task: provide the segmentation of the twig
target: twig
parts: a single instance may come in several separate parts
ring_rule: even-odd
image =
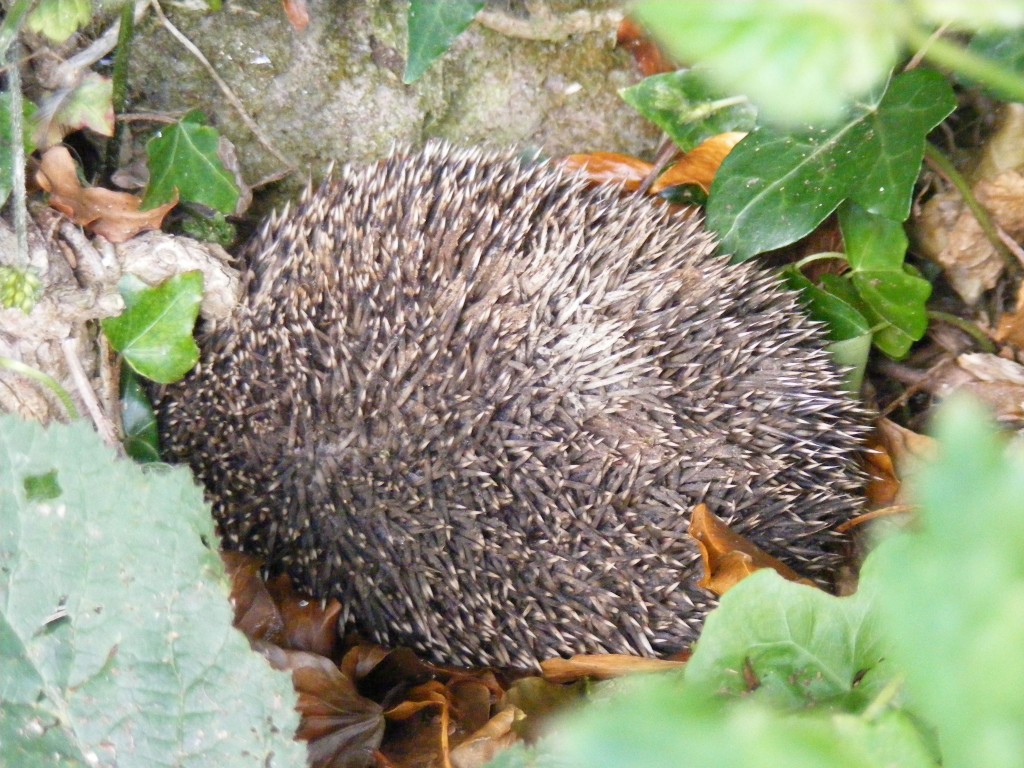
[[[77,341],[73,338],[68,338],[61,342],[61,347],[71,378],[82,401],[85,405],[101,438],[109,445],[116,448],[120,448],[120,441],[118,437],[116,427],[103,410],[84,370],[79,359]]]
[[[1011,272],[1018,273],[1021,265],[1015,260],[1014,256],[1007,248],[999,234],[998,229],[985,209],[977,199],[968,183],[945,154],[929,142],[925,142],[925,158],[928,163],[958,190],[964,202],[971,211],[989,242],[1004,260]]]
[[[158,0],[151,0],[153,8],[161,23],[169,33],[199,61],[207,71],[245,124],[264,148],[291,170],[295,168],[295,163],[278,151],[253,118],[249,115],[241,101],[234,93],[229,86],[219,75],[204,54],[179,30],[170,21],[163,12]]]
[[[116,46],[116,50],[112,78],[112,105],[115,116],[124,111],[127,101],[127,83],[131,44],[134,33],[134,12],[130,5],[125,5],[122,10]],[[123,122],[115,121],[114,134],[107,143],[103,165],[103,178],[109,180],[115,171],[123,142],[126,128]]]
[[[621,9],[611,9],[603,11],[592,11],[583,9],[560,16],[535,14],[525,18],[519,18],[494,11],[480,10],[474,19],[483,26],[507,37],[538,41],[559,42],[575,34],[604,33],[614,33],[623,20],[624,14]]]
[[[996,347],[992,340],[977,324],[953,314],[936,310],[928,310],[927,315],[930,319],[939,321],[955,327],[972,337],[983,351],[992,354],[996,353]]]

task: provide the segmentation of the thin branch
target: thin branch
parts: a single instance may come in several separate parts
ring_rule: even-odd
[[[166,16],[157,0],[152,0],[152,6],[161,23],[170,34],[198,60],[207,71],[245,124],[264,148],[291,170],[295,169],[295,163],[278,151],[253,118],[249,115],[241,101],[234,93],[229,86],[219,75],[206,57]]]

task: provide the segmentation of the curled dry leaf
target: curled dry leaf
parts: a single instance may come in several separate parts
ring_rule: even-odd
[[[262,640],[279,644],[279,639],[284,628],[284,621],[278,608],[259,575],[261,561],[244,553],[222,551],[221,556],[232,585],[230,598],[235,610],[234,626],[244,633],[251,643]]]
[[[518,736],[511,730],[517,719],[522,717],[522,713],[514,707],[508,707],[495,715],[452,750],[450,757],[453,768],[481,768],[486,765],[499,753],[518,741]]]
[[[670,187],[680,185],[697,185],[706,193],[710,191],[711,184],[722,162],[736,144],[746,136],[746,132],[726,132],[709,138],[685,155],[662,174],[651,187],[651,193],[656,194]]]
[[[62,146],[57,146],[45,151],[36,174],[36,181],[49,195],[49,205],[69,217],[78,225],[85,226],[95,233],[114,243],[124,242],[139,232],[160,227],[164,217],[177,203],[177,198],[164,205],[150,210],[140,211],[141,199],[131,194],[94,187],[83,187],[78,179],[75,164],[68,150]]]
[[[814,586],[813,582],[802,577],[783,563],[762,550],[747,539],[733,531],[704,504],[699,504],[693,511],[689,533],[695,539],[701,552],[705,573],[698,585],[720,596],[752,572],[764,568],[771,568],[788,580]]]
[[[884,440],[883,433],[879,430],[873,435],[866,447],[864,464],[868,477],[866,496],[871,507],[882,507],[896,503],[901,488],[901,484],[896,472],[894,460]]]
[[[673,71],[675,68],[658,46],[654,43],[641,26],[629,18],[625,18],[618,27],[616,45],[631,54],[644,77],[667,72]]]
[[[986,236],[975,218],[956,191],[937,194],[925,204],[920,215],[913,223],[914,233],[922,254],[942,266],[949,282],[968,304],[974,304],[984,291],[993,288],[1003,269],[1003,258]],[[1024,104],[1006,104],[1001,108],[995,129],[974,161],[974,170],[970,179],[973,193],[989,213],[994,223],[1013,240],[1019,241],[1024,234]]]
[[[660,672],[685,666],[684,661],[654,659],[617,654],[578,655],[568,659],[555,658],[546,660],[541,663],[542,674],[545,680],[556,683],[566,683],[588,678],[607,679],[629,674]]]
[[[650,174],[653,168],[651,164],[629,155],[607,152],[584,153],[566,156],[561,162],[562,167],[569,173],[580,172],[593,184],[621,184],[627,191],[635,191]]]
[[[1019,352],[1024,351],[1024,284],[1018,288],[1014,311],[1006,313],[999,317],[993,337],[998,343],[1011,345]]]
[[[1024,421],[1024,367],[1016,362],[988,353],[970,353],[957,356],[955,366],[946,366],[933,384],[934,395],[941,397],[947,397],[956,391],[966,391],[989,406],[999,421],[1020,426]]]
[[[308,652],[331,658],[335,658],[339,645],[338,621],[342,610],[341,604],[335,599],[320,601],[310,599],[295,592],[287,576],[281,575],[268,582],[267,589],[281,613],[284,625],[280,644],[287,648]]]
[[[299,697],[297,707],[302,718],[296,737],[308,742],[310,764],[318,768],[364,768],[369,765],[382,740],[385,724],[383,710],[379,704],[359,694],[352,680],[343,674],[333,662],[319,655],[296,651],[286,651],[275,646],[263,644],[257,646],[275,668],[290,671]]]
[[[293,28],[297,31],[302,31],[306,29],[310,20],[307,4],[304,0],[283,0],[283,7],[286,17]]]

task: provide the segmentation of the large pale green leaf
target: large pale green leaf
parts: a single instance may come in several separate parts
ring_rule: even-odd
[[[961,399],[942,408],[935,431],[941,446],[938,460],[921,472],[913,486],[916,499],[922,506],[912,531],[884,541],[865,563],[861,584],[874,585],[887,627],[892,660],[904,670],[915,708],[936,726],[946,768],[1021,768],[1024,764],[1024,546],[1024,458],[1019,445],[1008,451],[1005,440],[997,436],[990,418],[979,405]]]
[[[304,767],[304,748],[290,738],[296,727],[295,698],[288,675],[274,672],[233,627],[227,580],[215,546],[214,524],[201,492],[185,470],[163,467],[150,471],[115,456],[85,423],[44,428],[4,415],[0,419],[0,766],[14,768],[41,766],[96,766],[126,768],[161,766],[226,767]]]
[[[687,64],[701,63],[720,90],[728,94],[747,94],[758,106],[763,116],[791,124],[839,120],[851,99],[862,96],[881,81],[896,62],[901,47],[900,26],[905,15],[900,4],[885,0],[645,0],[635,7],[635,14],[672,53]]]

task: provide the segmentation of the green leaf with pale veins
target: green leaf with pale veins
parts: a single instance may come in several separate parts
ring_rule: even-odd
[[[14,768],[187,766],[191,768],[305,767],[305,747],[291,739],[298,721],[290,676],[271,669],[232,625],[229,586],[215,544],[214,522],[200,490],[185,469],[161,467],[147,471],[115,455],[85,422],[44,427],[6,415],[0,417],[0,766]]]
[[[143,198],[142,209],[149,209],[174,200],[176,190],[181,200],[202,204],[226,214],[233,213],[239,197],[239,189],[230,171],[225,168],[218,154],[220,137],[216,129],[187,118],[163,129],[147,143],[146,151],[149,159],[150,181]]]
[[[469,25],[484,5],[484,0],[411,0],[408,13],[408,36],[406,66],[403,78],[403,83],[410,84],[419,79],[434,61],[446,52],[455,40]]]
[[[951,112],[956,104],[949,84],[937,72],[916,70],[894,77],[886,91],[855,107],[847,120],[829,127],[783,132],[763,127],[750,134],[733,149],[721,166],[713,182],[707,210],[707,226],[718,234],[724,250],[739,260],[791,243],[812,231],[846,199],[851,199],[870,211],[900,222],[908,216],[914,182],[919,172],[927,133]]]
[[[102,320],[102,327],[115,350],[122,354],[130,366],[141,375],[158,383],[170,383],[183,377],[197,362],[199,350],[192,336],[202,296],[203,279],[200,272],[194,271],[173,277],[158,287],[150,288],[131,276],[121,281],[120,288],[127,308],[119,317]]]
[[[897,60],[901,46],[899,22],[905,15],[900,4],[887,0],[645,0],[636,5],[633,13],[680,62],[704,65],[717,88],[724,93],[748,95],[766,118],[792,125],[809,122],[827,123],[840,118],[851,100],[863,96],[884,79]]]
[[[912,527],[883,541],[868,558],[861,572],[861,586],[876,590],[880,617],[885,620],[891,659],[905,671],[907,700],[936,730],[946,768],[1021,768],[1024,764],[1024,546],[1024,456],[1019,445],[1008,445],[984,407],[963,397],[944,405],[936,418],[937,458],[913,476],[910,488],[916,509]]]

